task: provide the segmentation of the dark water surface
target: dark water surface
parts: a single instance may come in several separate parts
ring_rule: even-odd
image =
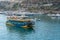
[[[20,28],[12,27],[6,27],[5,23],[6,21],[6,16],[2,15],[0,15],[0,40],[60,40],[60,22],[57,18],[57,20],[53,20],[48,18],[43,18],[45,17],[41,18],[41,21],[37,21],[35,22],[35,26],[32,31],[32,29],[27,30],[26,28],[25,30]]]

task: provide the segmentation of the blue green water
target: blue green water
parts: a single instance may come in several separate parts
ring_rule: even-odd
[[[29,29],[31,30],[24,30],[19,28],[13,27],[8,27],[4,24],[6,24],[6,16],[2,15],[0,15],[0,40],[60,40],[60,22],[57,18],[57,20],[54,20],[47,18],[42,17],[41,20],[42,21],[36,21],[35,23],[35,27],[34,25],[33,30]]]

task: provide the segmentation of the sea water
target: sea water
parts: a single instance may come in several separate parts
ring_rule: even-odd
[[[60,20],[58,19],[51,19],[47,17],[44,16],[39,18],[42,19],[40,21],[36,21],[34,26],[32,30],[31,29],[27,30],[27,29],[24,30],[20,28],[14,27],[7,27],[6,24],[6,16],[4,15],[0,15],[0,40],[60,40]]]

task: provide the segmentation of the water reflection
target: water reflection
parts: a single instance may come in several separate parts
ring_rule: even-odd
[[[31,34],[29,33],[34,32],[34,29],[32,28],[25,29],[20,27],[8,27],[7,25],[7,29],[8,29],[10,33],[13,32],[17,32],[21,34],[24,34],[22,33],[27,34]]]
[[[16,39],[19,40],[25,40],[25,38],[26,36],[31,34],[34,33],[34,29],[33,28],[27,29],[20,28],[16,27],[7,27],[8,33],[10,36],[8,37],[12,39],[11,37],[14,37],[12,38],[16,40]],[[16,37],[18,38],[13,38]]]

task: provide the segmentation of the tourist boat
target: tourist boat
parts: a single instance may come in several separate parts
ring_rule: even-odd
[[[23,13],[21,16],[14,16],[16,15],[12,16],[7,16],[7,20],[6,24],[7,26],[11,26],[12,28],[12,26],[16,27],[29,28],[33,27],[34,23],[34,20],[29,18],[29,17],[24,15]]]

